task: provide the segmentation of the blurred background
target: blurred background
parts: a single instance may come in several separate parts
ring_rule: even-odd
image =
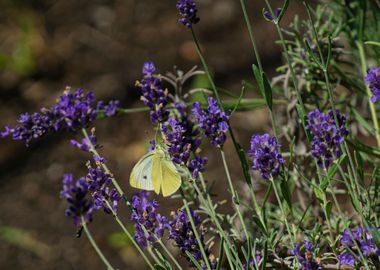
[[[120,99],[122,107],[128,108],[144,106],[139,100],[139,90],[134,87],[135,81],[141,78],[141,68],[144,61],[153,61],[162,75],[172,70],[174,65],[185,72],[199,63],[189,30],[177,23],[178,17],[174,1],[136,0],[95,0],[89,1],[67,0],[0,0],[0,126],[15,125],[19,113],[39,111],[40,107],[50,107],[66,86],[94,91],[96,98],[105,100]],[[67,204],[59,198],[62,176],[66,172],[72,172],[76,178],[86,174],[85,163],[89,156],[69,146],[69,139],[80,138],[80,134],[66,133],[62,134],[51,134],[35,142],[27,149],[22,143],[3,138],[0,142],[0,269],[103,269],[103,265],[85,237],[75,238],[76,229],[71,220],[63,215]],[[252,82],[251,64],[255,61],[238,0],[197,0],[201,21],[195,28],[207,59],[213,71],[217,85],[238,94],[243,78]],[[149,138],[153,133],[148,114],[140,113],[99,121],[95,124],[99,141],[104,147],[102,151],[119,182],[130,196],[135,192],[128,184],[131,167],[147,151]],[[131,246],[121,235],[111,216],[97,212],[90,227],[96,240],[112,263],[120,269],[145,269],[143,262]],[[280,47],[274,43],[277,37],[274,26],[262,18],[263,1],[248,1],[249,11],[264,67],[271,77],[275,75],[275,68],[282,62]],[[239,140],[247,150],[250,136],[254,132],[270,131],[266,109],[234,114],[232,122]],[[217,199],[227,198],[226,180],[220,165],[219,155],[214,155],[214,150],[205,142],[203,154],[209,157],[206,174],[209,183],[218,182],[215,192]],[[292,1],[283,22],[287,26],[296,14],[304,18],[305,11],[300,1]],[[163,214],[175,211],[177,202],[169,199],[157,198],[161,205]],[[231,165],[235,185],[243,191],[244,184],[238,165]],[[237,158],[228,140],[226,149],[230,164],[238,164]],[[120,214],[133,232],[128,210],[121,206]],[[282,1],[272,1],[275,7],[281,6]],[[247,97],[255,95],[248,91]]]

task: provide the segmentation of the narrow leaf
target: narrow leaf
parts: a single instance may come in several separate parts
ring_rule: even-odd
[[[277,21],[278,25],[281,21],[281,20],[285,14],[288,8],[290,0],[285,0],[284,4],[283,5],[280,13],[278,17]]]

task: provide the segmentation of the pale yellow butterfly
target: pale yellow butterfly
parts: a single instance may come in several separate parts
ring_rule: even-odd
[[[179,189],[181,185],[181,176],[177,166],[171,160],[168,153],[160,146],[156,146],[153,151],[143,156],[137,163],[134,167],[131,173],[130,180],[130,185],[135,188],[146,190],[150,191],[153,190],[158,194],[162,193],[163,196],[166,197],[171,195]]]

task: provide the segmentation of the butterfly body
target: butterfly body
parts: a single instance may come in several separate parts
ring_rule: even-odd
[[[160,146],[156,146],[156,148],[151,152],[143,156],[134,167],[131,173],[130,180],[130,185],[136,188],[150,191],[154,190],[153,191],[158,194],[162,193],[163,196],[166,197],[171,195],[177,191],[181,185],[181,176],[177,169],[176,165],[175,165],[166,151]]]

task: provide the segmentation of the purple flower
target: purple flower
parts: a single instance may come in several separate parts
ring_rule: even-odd
[[[193,178],[196,178],[203,169],[208,159],[197,156],[196,152],[201,143],[201,137],[199,137],[200,131],[194,124],[187,114],[185,104],[181,102],[176,102],[175,107],[179,115],[176,116],[169,119],[168,124],[162,125],[162,131],[165,137],[165,142],[168,147],[168,151],[172,159],[172,161],[178,164],[187,166]],[[195,156],[190,160],[191,155]]]
[[[91,147],[99,148],[100,147],[97,143],[97,138],[95,134],[95,129],[93,129],[92,128],[91,133],[88,138],[83,138],[81,142],[79,142],[75,140],[70,140],[70,144],[75,147],[76,147],[85,152],[90,152]]]
[[[353,238],[354,240],[359,241],[363,238],[363,231],[362,227],[358,227],[358,229],[357,230],[353,230],[347,231],[349,230],[345,229],[341,237],[341,241],[340,239],[341,244],[350,247],[354,247],[355,245],[355,244],[352,239]],[[351,235],[350,233],[351,231]],[[352,237],[351,236],[352,233]]]
[[[281,165],[285,163],[285,162],[278,150],[281,146],[277,141],[275,137],[271,137],[268,133],[263,135],[253,135],[251,139],[251,146],[248,155],[253,158],[252,170],[259,171],[261,175],[264,179],[268,179],[276,177],[279,173]]]
[[[41,137],[49,132],[65,130],[74,131],[78,129],[83,128],[95,120],[100,110],[106,108],[106,115],[111,117],[118,103],[117,101],[111,101],[109,105],[102,105],[105,103],[96,101],[92,92],[85,93],[81,88],[72,93],[67,90],[58,99],[56,104],[49,109],[43,108],[40,112],[31,114],[25,113],[19,117],[17,126],[13,128],[5,127],[5,131],[1,132],[0,136],[4,138],[10,136],[15,140],[21,140],[28,146],[32,140]]]
[[[108,117],[111,117],[116,115],[117,114],[117,110],[119,107],[119,103],[121,103],[117,100],[112,100],[114,101],[110,101],[108,104],[101,107],[100,107],[98,103],[98,110],[103,109],[105,111],[105,115]]]
[[[305,240],[303,244],[304,252],[300,252],[302,247],[300,243],[297,243],[295,246],[291,251],[291,255],[297,257],[298,261],[299,262],[301,266],[300,266],[299,270],[321,270],[323,269],[315,260],[313,256],[313,252],[315,248],[315,246],[309,242]]]
[[[256,255],[255,258],[255,259],[256,260],[252,259],[250,261],[250,266],[254,267],[253,268],[254,269],[256,270],[257,269],[256,267],[255,260],[258,266],[259,266],[262,258],[260,255]],[[244,270],[248,270],[252,268],[250,267],[249,266],[245,264],[244,265],[243,264]]]
[[[322,113],[317,109],[316,109],[308,113],[308,123],[306,127],[311,133],[314,137],[311,143],[312,150],[311,151],[314,157],[318,158],[318,163],[320,167],[326,169],[330,166],[334,159],[340,157],[341,153],[340,149],[340,145],[344,142],[344,138],[348,133],[348,132],[345,126],[346,120],[345,114],[341,115],[337,109],[336,114],[339,124],[339,128],[337,128],[334,118],[333,111],[331,110],[326,114]]]
[[[344,246],[347,252],[338,256],[339,261],[340,259],[340,264],[345,265],[353,266],[357,260],[359,256],[357,252],[356,246],[358,246],[363,255],[369,259],[375,256],[375,257],[380,256],[380,252],[375,243],[371,234],[368,230],[363,229],[362,227],[359,227],[355,230],[345,230],[342,235],[340,241],[342,246]],[[376,231],[380,232],[380,227],[378,227]],[[352,253],[357,254],[356,256],[352,255]]]
[[[193,178],[195,179],[198,177],[199,173],[203,171],[208,159],[205,157],[196,156],[196,157],[189,162],[188,167],[191,173]]]
[[[340,265],[342,265],[354,267],[356,260],[356,258],[350,253],[346,253],[342,254],[337,256],[337,257],[339,261]]]
[[[165,230],[169,228],[169,226],[166,217],[163,216],[156,212],[159,206],[155,200],[150,201],[148,197],[150,193],[145,191],[141,191],[141,192],[133,196],[131,202],[132,206],[134,210],[131,216],[131,220],[135,221],[135,239],[142,248],[146,247],[150,244],[154,243],[159,239],[163,237]]]
[[[109,174],[104,172],[100,166],[92,167],[90,163],[88,163],[88,173],[86,177],[86,180],[88,184],[88,188],[92,195],[94,200],[94,208],[98,210],[103,209],[106,213],[110,214],[112,213],[116,213],[118,209],[118,204],[121,198],[120,194],[116,190],[115,188],[111,188],[110,186],[112,182],[112,176]]]
[[[199,244],[203,246],[207,257],[209,258],[209,262],[212,269],[215,269],[215,264],[212,259],[213,257],[210,253],[209,249],[205,247],[204,239],[205,231],[201,224],[201,219],[198,214],[190,209],[191,216],[194,222],[195,227],[197,227],[200,231],[200,235],[199,233],[201,243],[198,243],[193,230],[188,216],[185,211],[181,210],[180,209],[177,213],[173,213],[173,219],[169,223],[170,226],[169,231],[169,239],[174,240],[177,246],[185,257],[187,252],[191,253],[194,259],[199,262],[202,267],[206,269],[206,264],[203,260],[202,254],[199,247]],[[188,259],[189,263],[191,261]]]
[[[226,134],[229,128],[229,124],[228,123],[230,115],[230,112],[223,112],[219,107],[217,101],[210,97],[208,99],[208,110],[206,111],[202,110],[200,105],[198,102],[194,103],[192,111],[195,117],[199,127],[203,129],[205,136],[209,138],[214,146],[218,147],[222,147],[226,139]]]
[[[144,104],[150,108],[150,118],[153,124],[160,123],[167,121],[169,115],[169,111],[165,107],[168,102],[168,91],[163,89],[161,85],[161,79],[155,74],[156,70],[155,65],[151,62],[146,62],[143,66],[143,73],[144,77],[140,82],[136,82],[136,85],[141,88],[141,92],[142,94],[141,99],[144,103]]]
[[[156,147],[156,143],[154,139],[151,139],[150,142],[150,149],[149,147],[148,152],[150,152],[154,151],[155,147]]]
[[[75,183],[72,174],[65,174],[63,178],[63,188],[60,194],[62,199],[66,199],[70,206],[66,210],[66,216],[73,218],[74,225],[79,226],[81,225],[81,217],[83,216],[86,223],[92,222],[92,215],[94,208],[94,206],[90,196],[89,195],[89,188],[87,183],[84,177],[79,178]]]
[[[371,96],[371,101],[373,102],[377,102],[380,98],[380,68],[374,67],[373,67],[368,70],[368,73],[366,78],[365,76],[365,81],[369,86],[370,89],[373,94],[372,98]]]
[[[183,127],[181,122],[179,122],[174,118],[170,118],[168,122],[169,125],[163,125],[162,130],[168,145],[168,151],[173,161],[177,164],[186,164],[190,157],[192,146],[191,142],[187,141],[186,134],[187,131],[185,127]]]
[[[265,10],[263,14],[264,18],[269,21],[274,21],[274,19],[270,11],[266,10]],[[275,12],[275,18],[277,19],[280,15],[282,10],[281,8],[277,8]]]
[[[189,28],[194,24],[198,23],[200,19],[197,16],[197,10],[195,2],[192,0],[178,0],[176,6],[179,13],[182,18],[178,20],[180,21],[179,22]]]

